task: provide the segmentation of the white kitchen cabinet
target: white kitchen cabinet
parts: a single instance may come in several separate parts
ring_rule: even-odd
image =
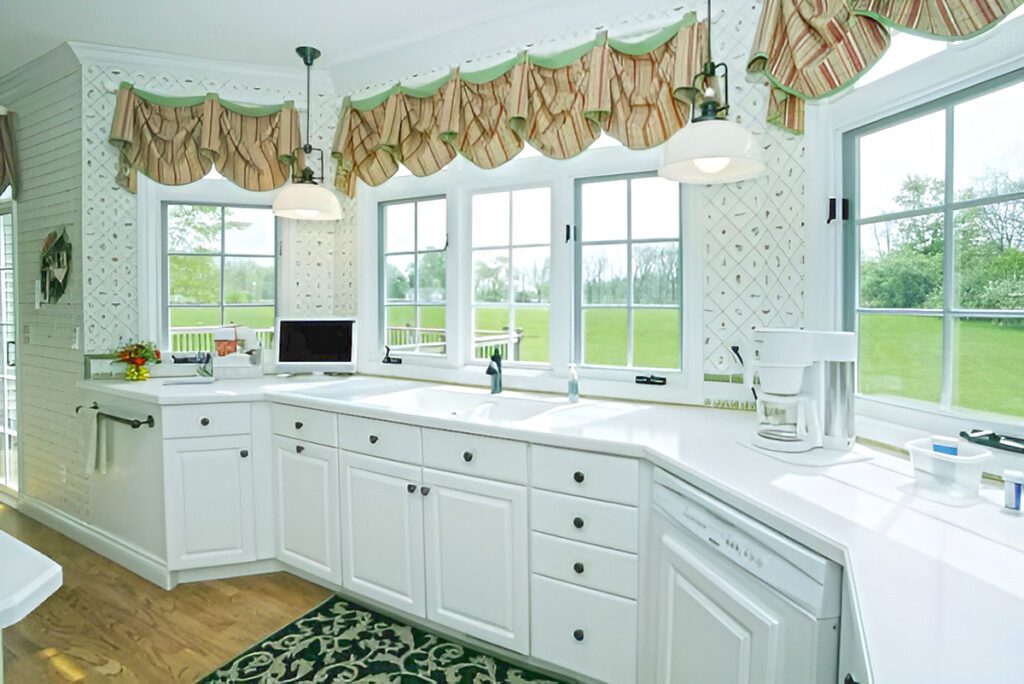
[[[164,473],[168,567],[170,571],[252,561],[256,558],[253,470],[250,436],[244,435],[168,440],[164,441]]]
[[[527,653],[529,648],[529,592],[527,491],[525,487],[437,471],[425,467],[423,476],[424,528],[426,565],[427,619],[520,653]]]
[[[339,509],[339,474],[337,449],[283,437],[275,436],[274,441],[276,544],[276,556],[280,561],[336,585],[341,585],[341,548]]]
[[[421,467],[344,451],[341,455],[341,507],[343,587],[398,609],[423,617],[425,612],[423,518],[423,496],[421,492]]]

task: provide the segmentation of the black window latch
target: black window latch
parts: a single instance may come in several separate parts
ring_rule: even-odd
[[[652,374],[647,376],[641,375],[635,376],[635,383],[638,384],[648,385],[663,386],[667,384],[667,378],[662,376],[657,376]]]

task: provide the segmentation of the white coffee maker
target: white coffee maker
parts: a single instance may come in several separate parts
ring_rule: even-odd
[[[754,330],[754,357],[746,366],[746,378],[756,397],[758,426],[751,440],[752,446],[773,451],[796,453],[823,447],[843,451],[852,449],[855,437],[854,425],[853,384],[857,347],[855,333],[766,328]]]

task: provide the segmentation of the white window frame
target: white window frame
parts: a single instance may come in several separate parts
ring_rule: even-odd
[[[565,224],[575,225],[575,179],[652,172],[659,166],[660,149],[633,151],[618,145],[591,149],[569,160],[553,160],[540,156],[521,157],[492,170],[482,171],[460,157],[442,171],[427,177],[397,176],[375,189],[360,182],[357,197],[359,224],[359,262],[368,266],[360,269],[358,295],[360,373],[480,386],[489,384],[481,364],[471,359],[469,336],[471,325],[472,252],[470,223],[471,199],[473,194],[546,186],[552,189],[550,316],[552,330],[570,330],[574,297],[574,244],[564,241]],[[378,205],[384,202],[443,195],[447,200],[448,239],[447,300],[447,339],[452,341],[447,358],[401,354],[402,365],[383,364],[380,334]],[[681,371],[677,373],[658,372],[670,381],[663,387],[634,384],[633,377],[643,371],[580,367],[583,395],[677,403],[701,403],[703,399],[701,332],[703,328],[701,241],[699,214],[706,195],[703,187],[683,186],[682,238],[683,264],[681,313],[683,321]],[[565,393],[572,339],[551,333],[550,364],[510,364],[504,371],[504,386],[509,389]]]
[[[202,204],[270,208],[278,191],[257,192],[246,190],[223,178],[205,178],[190,184],[179,186],[161,185],[139,173],[137,192],[137,225],[139,288],[139,339],[155,340],[162,350],[170,350],[168,299],[168,277],[164,209],[165,204]],[[279,227],[276,237],[275,256],[277,265],[275,306],[278,312],[288,293],[282,287],[291,280],[287,277],[288,261],[282,257],[282,231]]]
[[[842,197],[843,165],[842,142],[845,133],[1024,68],[1024,53],[1019,49],[1024,30],[1024,15],[1009,20],[983,35],[964,42],[949,45],[946,49],[862,87],[848,91],[828,102],[808,106],[806,121],[807,168],[820,169],[822,173],[809,173],[807,191],[809,214],[808,226],[807,313],[808,327],[842,330],[845,307],[843,282],[844,256],[841,223],[826,224],[825,211],[829,197]],[[929,434],[958,434],[959,430],[974,427],[1015,434],[1020,432],[1020,422],[1011,417],[958,408],[945,410],[934,404],[857,395],[858,435],[900,447],[907,440]],[[999,451],[991,470],[996,471],[1003,467],[1021,467],[1022,457]]]

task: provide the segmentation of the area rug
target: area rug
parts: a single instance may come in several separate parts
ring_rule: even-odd
[[[518,667],[423,630],[397,621],[334,596],[302,617],[274,633],[202,679],[199,684],[218,683],[366,682],[375,684],[426,682],[472,684],[503,682],[514,684],[522,682],[549,683],[560,681]]]

